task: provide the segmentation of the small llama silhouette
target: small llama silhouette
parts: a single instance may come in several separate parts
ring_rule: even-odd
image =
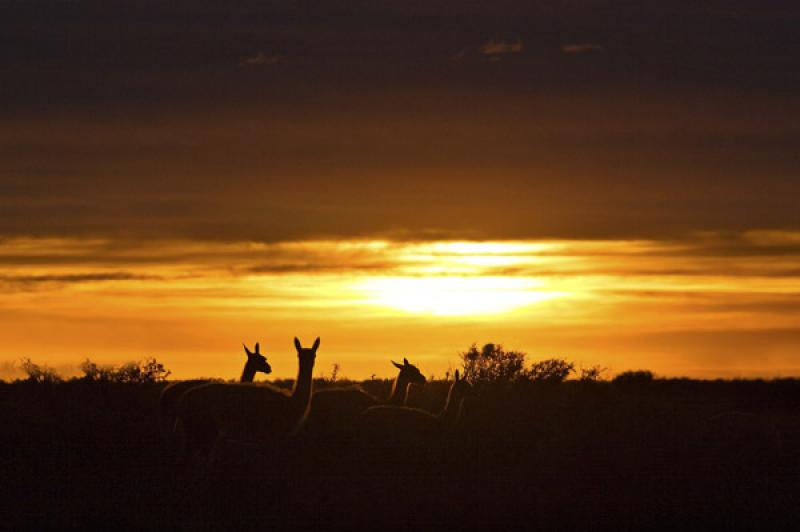
[[[210,379],[191,379],[193,380],[176,381],[169,384],[162,390],[159,399],[159,415],[163,432],[169,436],[173,435],[176,418],[176,407],[179,397],[189,389],[199,385],[211,383]],[[245,383],[253,382],[257,371],[268,375],[272,370],[265,356],[260,353],[260,345],[257,341],[254,351],[250,351],[246,345],[242,344],[247,357],[240,378],[240,382]]]

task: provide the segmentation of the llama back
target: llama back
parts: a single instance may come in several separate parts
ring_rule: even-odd
[[[306,437],[323,439],[329,447],[337,441],[353,439],[354,435],[354,430],[362,412],[372,406],[380,404],[380,400],[364,391],[359,385],[349,387],[321,390],[314,393],[303,432]]]
[[[180,397],[177,407],[177,414],[189,441],[204,447],[211,446],[218,435],[241,440],[257,439],[276,434],[290,432],[297,420],[297,414],[288,392],[272,386],[261,384],[232,384],[210,383],[191,388]]]
[[[356,420],[361,413],[368,408],[379,404],[380,400],[364,391],[360,386],[356,385],[345,388],[335,388],[318,391],[314,393],[311,411],[309,415],[309,421],[332,422],[332,423],[349,422]]]
[[[439,419],[430,413],[421,409],[386,405],[378,405],[366,409],[360,417],[359,421],[361,437],[367,442],[383,442],[394,443],[423,441],[436,434],[439,424]]]
[[[358,427],[358,437],[350,455],[351,460],[370,474],[381,472],[381,474],[406,474],[410,471],[425,470],[437,461],[438,453],[434,452],[438,447],[439,421],[435,416],[423,410],[389,405],[379,405],[368,409],[360,416]]]
[[[211,381],[207,379],[194,379],[192,380],[176,381],[169,384],[162,389],[159,398],[159,412],[162,423],[166,430],[171,430],[174,424],[177,413],[177,404],[181,395],[192,387],[210,383]]]

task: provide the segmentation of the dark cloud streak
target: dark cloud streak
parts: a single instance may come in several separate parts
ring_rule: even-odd
[[[103,272],[97,273],[52,274],[38,275],[0,275],[0,292],[22,292],[33,291],[54,286],[65,286],[79,284],[127,281],[151,281],[164,280],[161,276],[146,275],[127,272]]]

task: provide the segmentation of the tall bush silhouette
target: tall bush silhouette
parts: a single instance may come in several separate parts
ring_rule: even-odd
[[[574,372],[574,364],[562,359],[553,358],[539,361],[533,363],[530,369],[526,372],[526,376],[532,381],[545,382],[563,382],[570,374]]]
[[[575,371],[573,363],[563,359],[554,358],[537,361],[526,367],[526,353],[519,351],[506,351],[502,345],[490,343],[479,348],[474,343],[467,351],[460,353],[464,378],[474,384],[508,384],[520,381],[553,382],[563,382]]]
[[[648,370],[629,370],[619,374],[612,379],[612,382],[617,385],[628,386],[636,386],[648,384],[652,382],[654,378],[654,374]]]
[[[171,372],[165,368],[163,364],[151,357],[141,361],[126,363],[118,367],[108,366],[100,366],[87,358],[80,367],[84,374],[83,380],[91,382],[106,382],[136,384],[151,384],[165,381]]]
[[[489,343],[478,349],[475,343],[465,352],[459,354],[462,360],[463,376],[466,381],[473,383],[511,383],[524,376],[526,353],[517,351],[505,351],[502,345]]]
[[[602,367],[604,366],[595,365],[590,367],[580,369],[579,380],[583,382],[597,382],[605,380],[604,374],[606,373],[608,368]]]
[[[26,381],[29,382],[43,384],[52,384],[60,382],[63,380],[54,369],[46,365],[40,365],[35,363],[29,358],[25,358],[20,361],[20,368],[24,371],[27,376]]]

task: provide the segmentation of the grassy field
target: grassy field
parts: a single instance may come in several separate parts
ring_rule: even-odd
[[[479,388],[480,396],[468,402],[458,431],[425,445],[367,449],[343,436],[308,432],[287,448],[269,451],[256,446],[230,444],[211,467],[179,467],[173,449],[158,428],[158,396],[163,384],[129,384],[75,381],[48,384],[23,382],[0,383],[0,489],[0,527],[11,529],[83,527],[166,528],[198,529],[291,527],[516,526],[547,528],[783,528],[794,524],[800,503],[800,381],[705,381],[656,379],[652,381],[535,383]],[[437,380],[416,391],[414,404],[435,411],[441,409],[448,384]],[[369,380],[362,385],[377,396],[387,394],[389,382]],[[332,383],[316,382],[318,389]]]

